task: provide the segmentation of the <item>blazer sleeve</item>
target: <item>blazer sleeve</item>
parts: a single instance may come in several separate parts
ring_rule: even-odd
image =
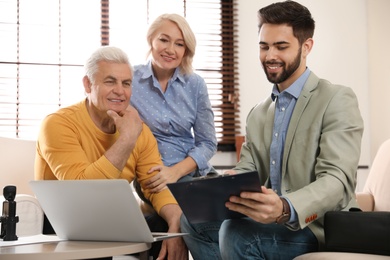
[[[352,89],[346,87],[333,85],[325,81],[320,81],[317,88],[309,93],[303,93],[303,102],[297,106],[302,105],[303,109],[297,108],[298,115],[293,115],[289,128],[286,140],[282,178],[282,192],[291,202],[298,215],[300,229],[323,217],[326,212],[332,210],[341,210],[349,207],[355,200],[354,194],[356,185],[356,176],[358,164],[360,158],[361,142],[363,131],[363,121],[359,110],[357,98]]]

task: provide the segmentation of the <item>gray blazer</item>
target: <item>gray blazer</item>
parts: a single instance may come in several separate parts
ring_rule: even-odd
[[[298,215],[299,227],[288,226],[291,230],[309,227],[317,237],[320,247],[324,244],[323,217],[327,211],[338,210],[347,210],[351,207],[358,207],[355,198],[356,176],[360,153],[363,130],[363,121],[359,110],[357,98],[351,89],[343,86],[334,85],[327,81],[319,78],[313,73],[311,73],[298,99],[288,128],[283,156],[281,190],[282,195],[289,199]],[[234,169],[240,172],[257,170],[264,185],[269,187],[270,152],[274,115],[274,103],[270,97],[254,107],[248,114],[246,124],[246,141],[243,145],[239,162]]]

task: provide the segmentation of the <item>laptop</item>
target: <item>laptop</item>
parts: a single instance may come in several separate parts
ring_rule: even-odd
[[[152,233],[149,228],[131,187],[127,181],[122,179],[106,179],[102,180],[50,180],[30,181],[30,185],[35,195],[58,237],[62,239],[69,240],[106,241],[139,242],[145,242],[150,243],[174,237],[186,235],[186,233]]]
[[[229,210],[225,205],[231,195],[239,196],[241,191],[261,192],[261,185],[259,175],[257,171],[253,171],[251,172],[241,173],[233,175],[222,175],[198,177],[193,180],[166,184],[177,201],[188,221],[193,224],[214,221],[221,221],[227,219],[233,219],[245,217],[243,214]]]

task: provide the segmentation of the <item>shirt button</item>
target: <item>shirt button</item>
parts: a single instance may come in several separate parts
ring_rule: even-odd
[[[272,164],[275,165],[275,161],[273,159]]]
[[[282,111],[285,111],[285,107],[282,107]]]
[[[277,133],[274,134],[276,138],[278,135],[278,133]]]

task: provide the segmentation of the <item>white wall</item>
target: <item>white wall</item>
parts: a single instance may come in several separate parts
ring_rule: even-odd
[[[390,9],[390,1],[386,0],[297,0],[309,8],[316,22],[316,28],[314,36],[314,47],[308,58],[308,66],[318,76],[329,80],[334,83],[349,86],[355,91],[365,123],[360,164],[370,166],[373,158],[379,146],[385,139],[390,138],[390,115],[379,107],[386,105],[385,98],[390,96],[390,85],[389,68],[390,52],[387,46],[390,35],[388,27],[390,23],[390,17],[387,13]],[[239,76],[241,133],[245,135],[245,118],[251,108],[260,101],[270,95],[272,85],[268,82],[262,69],[258,57],[257,18],[257,11],[261,8],[278,0],[239,0],[238,4]],[[229,153],[218,153],[212,160],[213,165],[234,165],[236,161],[234,156]]]
[[[367,0],[368,26],[369,48],[369,57],[368,61],[369,67],[369,107],[370,111],[371,141],[371,158],[374,157],[381,143],[390,138],[390,108],[387,107],[390,95],[390,51],[389,47],[390,37],[390,17],[389,13],[390,9],[390,1],[386,0]]]

